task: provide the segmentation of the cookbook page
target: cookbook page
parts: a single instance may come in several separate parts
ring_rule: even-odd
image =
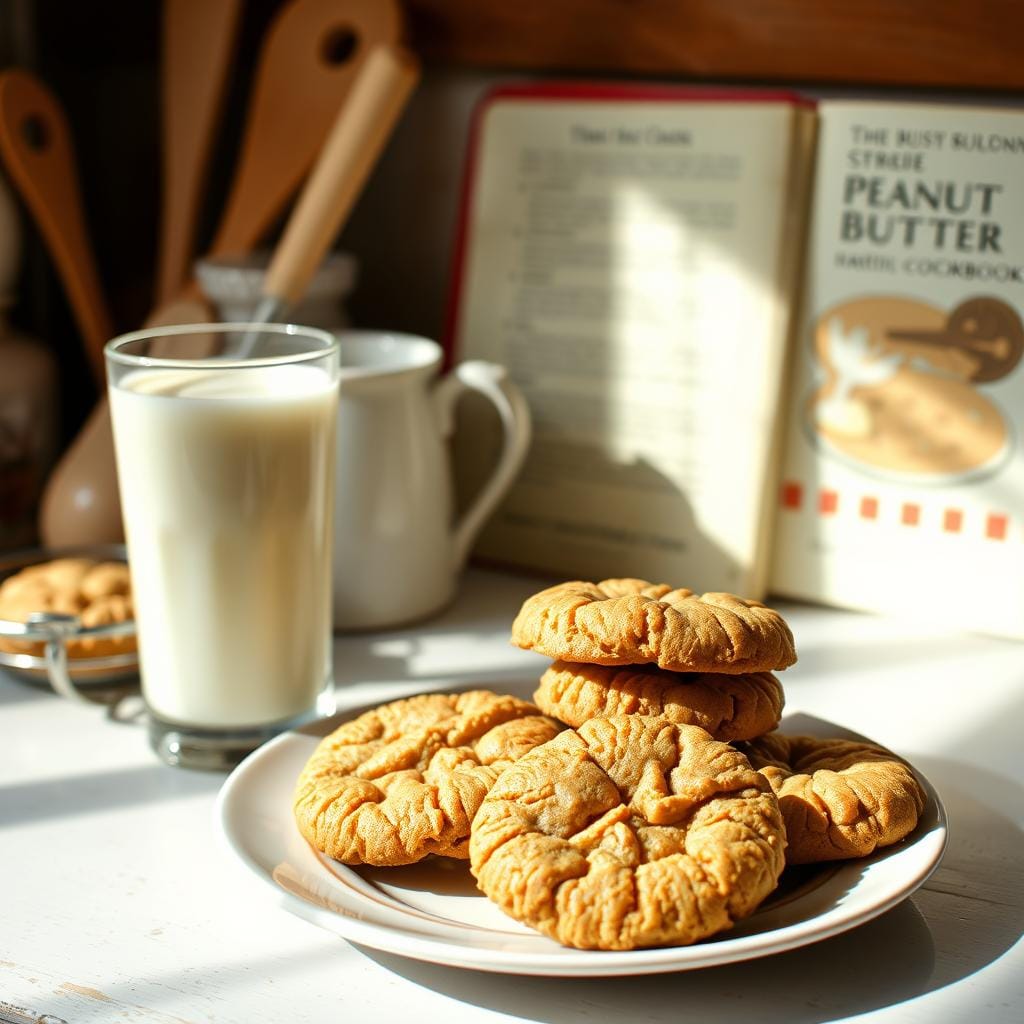
[[[772,449],[793,282],[800,248],[798,169],[808,166],[799,110],[788,102],[621,101],[499,96],[485,109],[478,128],[454,346],[458,358],[485,358],[505,364],[528,398],[534,421],[534,442],[520,479],[482,537],[477,552],[494,559],[586,579],[635,574],[701,589],[735,590],[753,596],[761,590],[764,492],[772,473]]]

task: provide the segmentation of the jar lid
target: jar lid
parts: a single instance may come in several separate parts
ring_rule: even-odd
[[[200,285],[207,298],[216,304],[220,302],[249,304],[254,308],[264,296],[262,289],[264,277],[272,255],[265,249],[244,255],[204,257],[195,262],[195,273]],[[358,264],[355,256],[346,252],[331,252],[323,261],[308,285],[304,297],[344,297],[352,291],[357,277]]]

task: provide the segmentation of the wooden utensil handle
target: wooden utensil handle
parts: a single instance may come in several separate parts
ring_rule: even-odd
[[[63,282],[75,319],[85,341],[86,353],[98,387],[105,387],[103,347],[114,333],[95,266],[83,212],[69,127],[57,98],[39,81],[26,71],[14,69],[0,72],[0,152],[11,177],[41,231]]]
[[[288,305],[299,299],[347,217],[379,157],[419,77],[419,64],[405,51],[391,45],[378,45],[368,54],[349,95],[337,117],[278,244],[266,275],[265,294]]]
[[[274,224],[309,174],[326,136],[370,52],[378,44],[397,46],[403,35],[403,7],[397,0],[289,0],[279,5],[261,44],[236,172],[209,252],[218,255],[234,255],[251,250]],[[339,42],[355,45],[348,55],[334,51]]]
[[[204,181],[225,96],[242,10],[242,0],[217,0],[213,3],[198,0],[164,0],[162,30],[162,81],[161,85],[163,198],[160,224],[156,292],[159,303],[172,300],[190,276],[194,237]]]

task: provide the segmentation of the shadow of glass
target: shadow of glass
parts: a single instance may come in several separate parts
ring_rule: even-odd
[[[165,800],[188,797],[196,794],[213,795],[223,783],[223,775],[215,773],[185,772],[154,763],[153,765],[115,771],[98,772],[0,787],[0,829],[28,822],[57,818],[66,818],[94,812]]]
[[[763,959],[697,971],[632,978],[531,978],[527,985],[519,978],[422,963],[359,947],[367,957],[414,983],[472,1005],[528,1020],[564,1024],[575,1021],[600,1024],[637,1020],[640,1006],[645,1022],[679,1021],[685,1007],[685,1018],[765,1024],[814,1024],[894,1005],[927,991],[935,960],[928,924],[909,900],[860,929],[812,946]]]
[[[46,699],[58,699],[57,695],[47,680],[17,673],[9,670],[0,670],[0,707]],[[93,703],[110,708],[115,707],[124,697],[139,694],[139,680],[136,674],[125,680],[94,681],[83,684],[80,680],[75,681],[80,693]]]
[[[51,698],[55,696],[49,686],[44,684],[26,680],[6,670],[0,670],[0,707],[12,706],[18,704]]]

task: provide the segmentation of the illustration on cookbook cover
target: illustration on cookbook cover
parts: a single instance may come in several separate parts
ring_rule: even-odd
[[[1011,306],[991,296],[971,296],[947,313],[931,303],[895,296],[875,295],[839,303],[823,312],[814,322],[815,387],[806,408],[806,426],[825,452],[875,476],[916,483],[951,483],[975,478],[996,470],[1010,455],[1014,441],[1008,417],[988,395],[986,385],[1007,376],[1017,365],[1024,350],[1024,324]]]

